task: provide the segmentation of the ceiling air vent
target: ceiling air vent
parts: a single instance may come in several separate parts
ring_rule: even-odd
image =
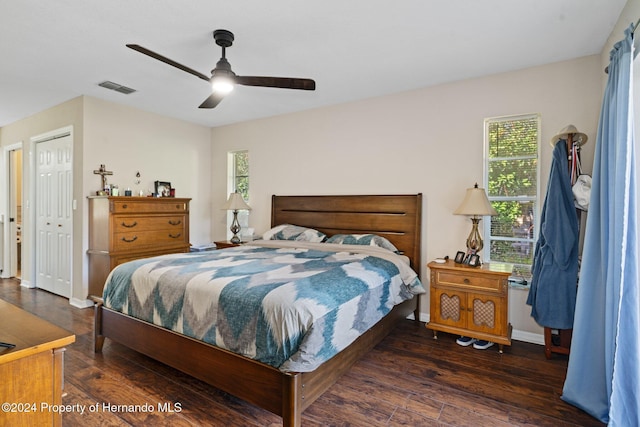
[[[112,90],[125,94],[130,94],[136,91],[135,89],[132,89],[110,81],[105,81],[101,83],[99,83],[99,86]]]

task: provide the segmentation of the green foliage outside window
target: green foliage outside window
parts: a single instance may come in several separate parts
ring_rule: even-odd
[[[235,191],[241,194],[244,200],[247,202],[249,201],[249,156],[248,151],[240,151],[234,153],[233,160],[234,158],[234,179]]]
[[[489,258],[490,262],[502,262],[514,264],[514,274],[530,277],[536,232],[535,223],[537,217],[538,173],[539,117],[535,115],[485,120],[485,126],[487,145],[487,190],[489,198],[498,215],[492,217],[489,224],[485,225],[486,235],[485,240],[488,240]]]

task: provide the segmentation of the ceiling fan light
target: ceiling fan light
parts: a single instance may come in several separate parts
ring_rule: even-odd
[[[227,94],[233,90],[234,86],[233,81],[225,77],[217,77],[212,79],[211,86],[212,84],[212,89],[214,93]]]

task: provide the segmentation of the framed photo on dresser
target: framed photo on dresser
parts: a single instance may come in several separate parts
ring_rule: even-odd
[[[171,193],[171,182],[155,181],[155,193],[157,197],[170,197]]]

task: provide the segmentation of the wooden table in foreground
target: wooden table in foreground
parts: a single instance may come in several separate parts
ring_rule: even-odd
[[[62,422],[62,414],[58,409],[62,402],[64,352],[65,346],[75,342],[75,335],[0,299],[0,342],[16,344],[15,348],[7,349],[0,347],[0,403],[3,407],[0,411],[0,425],[60,426]]]

